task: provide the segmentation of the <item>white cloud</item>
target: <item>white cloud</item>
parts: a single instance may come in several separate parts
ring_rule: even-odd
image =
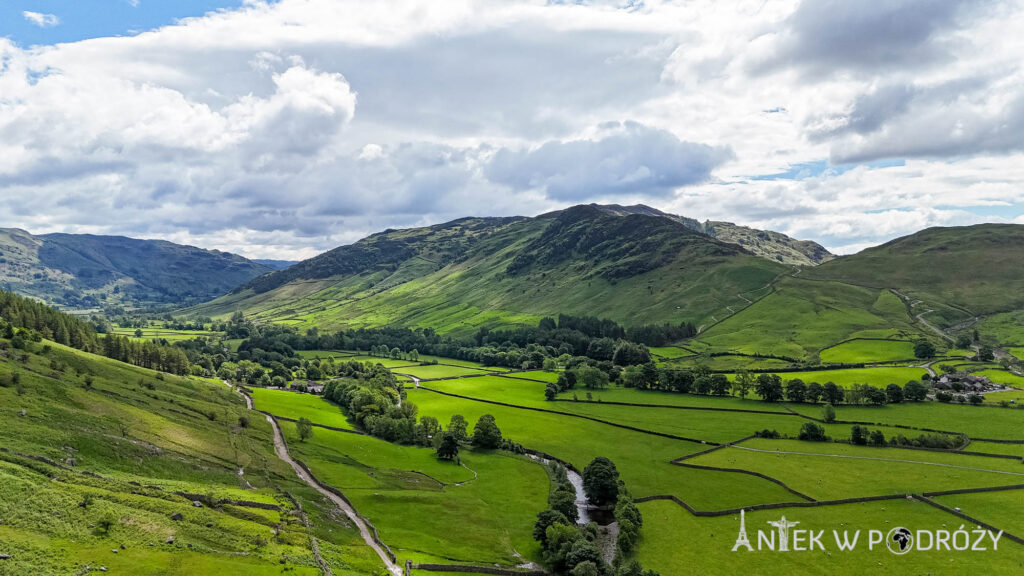
[[[698,218],[725,219],[767,227],[848,249],[930,225],[971,221],[982,206],[988,219],[1012,220],[1020,214],[1024,123],[1023,4],[1020,0],[946,3],[903,0],[880,7],[822,0],[645,2],[552,3],[541,0],[393,0],[371,3],[354,0],[250,0],[236,10],[222,11],[137,35],[23,49],[0,37],[0,223],[39,231],[72,230],[152,236],[278,258],[308,255],[383,228],[429,223],[467,215],[534,214],[579,201],[643,202]],[[755,179],[823,159],[857,162],[907,157],[906,166],[877,169],[846,167],[795,179]]]
[[[23,11],[24,18],[32,24],[41,28],[47,28],[56,26],[60,24],[60,20],[56,15],[29,11]]]

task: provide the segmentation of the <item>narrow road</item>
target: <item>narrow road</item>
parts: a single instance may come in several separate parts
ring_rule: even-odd
[[[384,550],[374,539],[366,523],[358,516],[353,508],[343,499],[326,489],[314,479],[290,457],[289,453],[279,426],[275,419],[268,415],[264,415],[273,428],[275,451],[278,457],[290,465],[298,476],[311,487],[333,502],[358,528],[361,536],[366,544],[374,549],[383,562],[390,573],[396,576],[402,576],[403,572],[401,568],[391,560]]]
[[[955,339],[944,331],[929,323],[923,316],[928,313],[933,312],[931,308],[916,315],[915,318],[923,325],[944,339],[955,343]],[[912,307],[918,303],[912,303],[909,297],[901,293],[895,289],[890,288],[889,291],[898,297],[903,301],[907,303]]]
[[[291,466],[299,478],[334,503],[358,528],[365,543],[373,549],[381,559],[389,572],[395,576],[403,576],[403,571],[397,564],[393,562],[383,549],[374,539],[366,524],[346,501],[335,494],[327,490],[312,477],[290,457],[280,427],[273,417],[265,414],[265,417],[272,427],[274,432],[274,445],[276,455]],[[253,411],[253,400],[247,395],[242,393],[230,385],[227,381],[223,381],[225,385],[239,393],[245,400],[248,409]]]

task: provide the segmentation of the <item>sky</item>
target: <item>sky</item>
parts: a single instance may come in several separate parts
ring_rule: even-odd
[[[299,260],[384,229],[434,224],[465,216],[534,215],[580,203],[642,203],[700,220],[725,220],[817,241],[836,253],[849,253],[926,227],[1024,220],[1024,0],[894,0],[867,2],[831,0],[592,0],[392,0],[164,1],[150,0],[0,1],[0,227],[159,238],[261,258]]]

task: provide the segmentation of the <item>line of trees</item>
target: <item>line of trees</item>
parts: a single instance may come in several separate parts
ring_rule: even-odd
[[[152,342],[133,342],[124,337],[112,335],[99,336],[91,323],[32,300],[4,291],[0,291],[0,336],[11,340],[13,348],[24,348],[31,342],[37,342],[46,339],[83,351],[99,354],[117,360],[143,367],[181,375],[190,373],[190,365],[187,355],[181,348],[159,345]]]
[[[495,331],[482,327],[472,337],[460,339],[441,335],[429,328],[415,330],[391,327],[339,331],[334,333],[323,333],[313,328],[303,334],[283,327],[258,327],[244,322],[244,317],[233,318],[226,328],[229,332],[245,332],[246,342],[238,350],[255,355],[257,350],[287,354],[287,350],[330,350],[343,349],[368,350],[376,356],[389,357],[397,353],[406,360],[414,351],[416,356],[426,354],[480,362],[487,365],[515,368],[542,368],[546,360],[582,357],[597,361],[607,361],[621,366],[646,363],[652,359],[646,345],[661,345],[692,336],[697,332],[690,323],[650,325],[626,328],[610,320],[591,317],[579,317],[562,314],[555,318],[543,318],[537,326]],[[235,328],[244,324],[244,330]]]

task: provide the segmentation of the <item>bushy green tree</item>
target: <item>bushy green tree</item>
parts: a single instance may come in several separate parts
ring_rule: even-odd
[[[455,436],[449,432],[444,432],[442,435],[437,447],[436,452],[437,456],[444,460],[452,460],[458,457],[459,449],[459,443]]]
[[[493,449],[497,448],[501,445],[502,435],[492,415],[486,414],[480,417],[475,426],[472,442],[474,446],[486,449]]]
[[[589,501],[595,505],[614,504],[618,496],[618,485],[619,473],[615,465],[609,459],[602,457],[597,457],[586,466],[583,473],[584,491]]]
[[[562,525],[569,526],[571,522],[560,512],[550,509],[538,513],[538,518],[534,525],[533,534],[534,539],[544,545],[547,543],[547,531],[549,527],[557,523]]]
[[[806,398],[807,388],[804,382],[799,379],[793,379],[786,383],[785,391],[786,399],[791,402],[800,403],[804,402]]]
[[[784,392],[782,381],[778,375],[772,374],[761,374],[757,377],[756,392],[765,402],[777,402],[783,400]]]
[[[313,427],[311,421],[304,417],[301,417],[297,423],[297,429],[301,443],[304,442],[313,436]]]
[[[894,383],[888,385],[885,391],[887,399],[887,403],[894,404],[902,403],[904,399],[904,388]]]
[[[837,405],[843,402],[845,395],[844,389],[831,382],[827,382],[823,388],[823,397],[826,402],[832,405]]]
[[[934,357],[936,352],[935,346],[929,340],[918,340],[914,345],[914,354],[916,358],[927,359]]]
[[[827,437],[825,434],[825,429],[821,426],[813,422],[805,422],[802,426],[797,439],[808,441],[826,441]]]
[[[922,401],[926,399],[929,388],[927,385],[919,381],[909,381],[904,388],[904,395],[906,400],[913,401]]]
[[[825,422],[830,423],[835,421],[836,417],[836,410],[832,404],[826,404],[822,410],[822,418]]]
[[[868,437],[867,433],[867,429],[862,427],[859,425],[853,425],[851,428],[851,443],[857,445],[866,445]]]

